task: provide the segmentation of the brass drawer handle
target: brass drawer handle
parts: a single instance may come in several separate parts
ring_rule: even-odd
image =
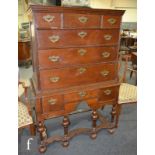
[[[60,77],[51,77],[50,80],[51,82],[55,83],[59,81],[60,79]]]
[[[106,77],[109,73],[109,71],[105,70],[104,70],[100,72],[103,77]]]
[[[82,73],[86,72],[87,69],[82,67],[78,69],[78,73],[80,74],[84,74]]]
[[[51,105],[55,105],[57,101],[57,99],[51,98],[49,101],[48,99],[48,103]]]
[[[54,43],[59,41],[60,37],[57,35],[51,35],[53,36],[49,36],[49,40]]]
[[[80,32],[79,31],[78,36],[81,36],[79,37],[84,38],[87,34],[87,32],[82,32],[84,31]]]
[[[104,35],[104,39],[107,40],[111,40],[112,36],[110,35]]]
[[[108,89],[103,92],[107,95],[110,95],[112,91]]]
[[[82,16],[78,18],[81,23],[86,23],[88,20],[88,18],[84,16]]]
[[[102,55],[103,58],[108,58],[110,55],[110,53],[108,52],[103,52]]]
[[[44,18],[43,19],[47,22],[52,22],[55,17],[56,16],[47,15],[42,17]]]
[[[109,17],[108,22],[112,25],[116,23],[116,19],[112,18],[110,18]]]
[[[84,97],[88,94],[84,91],[81,91],[78,93],[80,97]]]
[[[48,59],[53,62],[58,62],[60,58],[59,56],[49,56]]]
[[[80,55],[80,56],[84,56],[85,55],[87,51],[84,49],[79,49],[78,52]]]

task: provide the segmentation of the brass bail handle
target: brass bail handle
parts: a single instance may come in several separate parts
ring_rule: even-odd
[[[112,91],[109,89],[108,89],[103,92],[107,95],[110,95]]]
[[[48,99],[48,103],[51,105],[55,105],[57,101],[57,99],[51,98],[49,101]]]
[[[53,21],[55,17],[56,16],[49,15],[45,15],[47,16],[43,16],[43,18],[47,23],[48,21],[48,23]]]

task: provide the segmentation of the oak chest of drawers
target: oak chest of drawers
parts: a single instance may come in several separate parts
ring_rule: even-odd
[[[33,19],[31,27],[32,31],[33,59],[33,69],[34,73],[32,81],[33,88],[36,96],[36,112],[37,116],[38,130],[41,134],[41,139],[43,140],[47,139],[45,132],[44,120],[59,116],[64,116],[63,122],[64,130],[64,136],[63,138],[64,146],[68,146],[68,126],[70,123],[68,114],[75,111],[80,101],[86,101],[88,105],[92,110],[92,115],[93,127],[91,132],[92,138],[97,136],[95,129],[96,125],[96,121],[98,117],[96,111],[105,104],[117,104],[119,85],[117,72],[118,60],[119,38],[121,18],[124,12],[121,10],[107,10],[101,9],[79,8],[56,7],[46,6],[31,6]],[[42,153],[46,148],[43,144],[40,149]]]

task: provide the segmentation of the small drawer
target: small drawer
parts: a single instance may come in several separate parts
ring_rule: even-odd
[[[121,18],[120,16],[111,16],[106,15],[102,16],[102,22],[103,20],[102,25],[103,23],[102,27],[105,28],[120,28]]]
[[[64,16],[64,23],[63,21],[64,25],[64,28],[88,28],[86,29],[91,28],[100,28],[101,24],[101,17],[100,15],[96,15],[82,14],[73,14],[75,13],[71,14],[65,13]]]
[[[119,87],[117,86],[113,87],[111,87],[100,89],[99,96],[99,101],[103,101],[104,102],[105,101],[112,100],[117,98],[118,94]]]
[[[36,13],[34,14],[35,22],[35,27],[38,28],[44,29],[45,28],[53,29],[57,29],[61,27],[61,15],[57,13]]]
[[[63,98],[63,96],[59,95],[61,96],[58,95],[54,95],[56,96],[43,97],[42,100],[42,105],[43,113],[47,113],[52,112],[59,111],[64,109]]]
[[[66,102],[70,102],[82,100],[90,98],[93,98],[98,96],[98,92],[100,91],[97,90],[82,90],[77,92],[66,94],[64,94],[64,101]]]
[[[115,46],[111,47],[102,47],[76,48],[58,49],[41,50],[40,49],[38,53],[39,67],[41,69],[47,68],[62,67],[69,65],[85,64],[92,63],[96,63],[103,62],[112,61],[116,60],[117,56],[117,47]]]

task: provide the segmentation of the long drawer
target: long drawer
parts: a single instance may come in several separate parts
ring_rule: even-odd
[[[71,47],[88,46],[92,46],[109,45],[118,44],[119,36],[119,29],[114,29],[96,30],[84,30],[80,29],[82,30],[40,30],[36,31],[37,33],[38,49],[42,49],[66,47]]]
[[[38,53],[39,67],[40,69],[45,68],[64,67],[68,65],[86,64],[90,63],[105,62],[112,61],[116,60],[117,56],[117,47],[115,46],[111,47],[100,47],[82,48],[75,48],[59,49],[41,50]]]
[[[51,89],[69,87],[79,85],[94,83],[105,81],[113,80],[116,78],[117,64],[117,63],[105,63],[100,64],[82,65],[79,67],[74,67],[57,69],[45,70],[40,70],[40,79],[41,89]]]

